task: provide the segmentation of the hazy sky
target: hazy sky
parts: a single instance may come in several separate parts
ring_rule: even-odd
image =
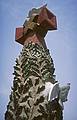
[[[34,7],[39,7],[47,3],[48,8],[56,15],[57,19],[58,26],[58,30],[56,31],[52,31],[48,32],[48,33],[45,39],[46,39],[47,46],[49,49],[52,57],[54,61],[56,78],[60,83],[62,85],[64,85],[69,82],[71,83],[71,89],[69,93],[68,100],[69,101],[64,104],[64,120],[76,120],[77,118],[77,92],[76,94],[77,88],[77,0],[0,0],[0,120],[4,120],[4,114],[6,110],[7,105],[9,101],[9,97],[13,80],[13,74],[12,76],[13,71],[13,67],[15,64],[15,60],[18,56],[22,48],[23,47],[19,44],[15,42],[15,28],[20,26],[23,25],[24,22],[30,9]]]

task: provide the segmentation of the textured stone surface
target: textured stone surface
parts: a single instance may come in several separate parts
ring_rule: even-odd
[[[51,58],[48,50],[43,48],[42,46],[34,43],[30,43],[25,45],[24,46],[20,55],[18,59],[16,59],[16,66],[14,66],[14,78],[12,91],[10,97],[10,101],[7,107],[7,110],[5,114],[5,120],[56,120],[62,120],[62,112],[60,106],[58,102],[58,99],[55,99],[55,101],[49,102],[47,101],[47,97],[44,97],[42,93],[44,91],[45,87],[45,82],[50,82],[54,84],[56,82],[54,78],[54,66],[52,58]]]

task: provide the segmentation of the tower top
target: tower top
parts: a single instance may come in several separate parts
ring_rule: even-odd
[[[33,34],[37,34],[35,35],[41,37],[39,38],[44,38],[48,30],[55,30],[57,29],[57,25],[56,16],[46,8],[46,5],[43,6],[39,8],[38,9],[34,8],[31,10],[30,10],[27,18],[24,23],[22,27],[16,28],[16,33],[15,40],[19,43],[23,45],[24,45],[24,43],[27,39],[27,38]],[[28,40],[29,42],[29,39]]]

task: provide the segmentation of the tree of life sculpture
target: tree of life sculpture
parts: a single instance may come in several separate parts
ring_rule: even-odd
[[[44,38],[49,30],[56,30],[57,28],[56,16],[45,7],[47,6],[45,6],[38,8],[39,9],[34,8],[30,11],[29,12],[28,16],[23,25],[23,27],[17,28],[16,29],[16,42],[17,42],[23,45],[23,49],[18,58],[16,58],[16,64],[14,67],[14,78],[12,90],[10,97],[10,101],[7,106],[7,110],[5,114],[5,120],[62,120],[63,118],[63,114],[62,116],[63,110],[63,101],[64,103],[67,99],[68,92],[70,87],[70,84],[66,84],[68,85],[64,87],[60,87],[58,81],[55,80],[54,70],[55,72],[55,70],[52,58],[51,57],[48,49],[47,48]]]

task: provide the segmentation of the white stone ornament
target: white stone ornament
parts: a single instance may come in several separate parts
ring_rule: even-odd
[[[61,105],[62,109],[64,109],[63,102],[65,102],[69,99],[67,99],[70,88],[70,83],[67,83],[67,85],[62,87],[60,87],[59,100],[59,104]]]
[[[46,82],[45,85],[45,91],[44,89],[43,94],[45,97],[48,96],[48,101],[51,101],[57,98],[58,98],[59,92],[59,83],[58,82],[54,84],[53,84],[50,82]]]
[[[47,97],[48,102],[49,101],[56,100],[54,99],[59,98],[59,103],[63,110],[64,108],[63,102],[66,102],[67,100],[68,93],[70,89],[70,83],[66,83],[68,84],[65,86],[60,87],[58,82],[57,82],[54,84],[53,84],[50,82],[46,82],[45,85],[45,90],[43,92],[44,97]]]

